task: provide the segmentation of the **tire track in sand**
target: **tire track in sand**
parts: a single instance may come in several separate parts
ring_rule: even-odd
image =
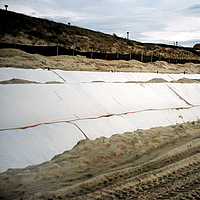
[[[198,199],[200,186],[200,121],[164,127],[159,127],[148,130],[138,130],[138,131],[115,135],[110,138],[99,138],[93,141],[87,139],[79,142],[72,150],[56,156],[50,161],[34,166],[30,166],[24,169],[11,169],[4,173],[0,174],[0,199],[83,199],[183,199]]]
[[[101,175],[93,178],[71,187],[63,189],[53,192],[45,193],[43,197],[52,197],[56,199],[63,197],[66,199],[153,199],[184,198],[190,196],[199,197],[200,181],[200,140],[199,136],[178,146],[155,158],[134,167],[130,167]],[[157,152],[157,154],[162,151],[162,147],[152,150]]]

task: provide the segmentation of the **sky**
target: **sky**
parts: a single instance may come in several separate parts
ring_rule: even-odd
[[[0,0],[0,8],[5,10],[4,5],[7,4],[9,10],[36,17],[43,18],[67,24],[69,22],[73,25],[109,34],[115,34],[120,37],[127,37],[127,32],[129,32],[129,39],[141,42],[172,44],[176,41],[182,46],[193,47],[195,43],[200,43],[200,0]]]

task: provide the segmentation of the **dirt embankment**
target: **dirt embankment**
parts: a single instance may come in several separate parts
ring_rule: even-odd
[[[109,138],[101,137],[93,141],[87,139],[79,142],[71,151],[67,151],[60,155],[55,156],[51,161],[34,166],[30,166],[24,169],[11,169],[4,173],[0,173],[0,199],[170,199],[200,199],[200,121],[165,127],[159,127],[148,130],[140,130],[133,132],[125,133],[121,135],[117,134]],[[0,49],[0,67],[31,68],[45,68],[69,70],[108,71],[149,72],[170,73],[200,73],[200,65],[196,64],[188,63],[184,65],[174,65],[163,62],[149,63],[142,63],[133,60],[129,61],[116,61],[94,60],[79,56],[75,57],[70,56],[46,57],[38,55],[32,55],[16,49]],[[14,79],[7,83],[25,83],[21,80]],[[181,78],[180,82],[187,82],[191,80]],[[163,82],[162,78],[161,80],[150,80],[156,82]],[[197,82],[200,80],[192,80]]]
[[[64,47],[68,49],[73,49],[84,52],[92,52],[90,51],[101,53],[113,53],[128,54],[130,53],[141,54],[149,56],[153,55],[159,57],[171,58],[176,59],[183,59],[190,60],[188,59],[199,60],[200,58],[198,52],[193,49],[163,44],[143,43],[119,37],[113,33],[113,35],[101,33],[101,32],[82,28],[69,24],[58,23],[51,20],[45,19],[37,18],[14,12],[4,10],[0,9],[0,42],[4,43],[15,44],[24,44],[34,46],[56,46],[56,45]]]
[[[71,71],[102,71],[125,72],[148,72],[157,73],[155,72],[162,73],[182,73],[195,74],[200,73],[200,64],[189,63],[183,64],[170,64],[166,62],[162,61],[158,61],[154,63],[143,63],[135,60],[125,61],[121,60],[115,61],[111,61],[96,59],[91,59],[81,56],[68,56],[66,55],[47,57],[36,54],[29,54],[20,50],[16,49],[0,49],[0,67],[6,67],[25,68],[29,69],[42,68],[59,69]]]
[[[60,155],[55,156],[52,160],[35,166],[31,166],[24,169],[11,169],[4,173],[0,174],[0,197],[3,199],[64,199],[166,199],[170,198],[175,199],[196,199],[200,198],[200,121],[196,121],[167,127],[159,127],[148,130],[138,130],[134,132],[128,132],[121,135],[117,134],[109,138],[101,137],[93,141],[87,139],[79,142],[71,151],[67,151]]]

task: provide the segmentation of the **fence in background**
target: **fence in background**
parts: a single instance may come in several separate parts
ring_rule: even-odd
[[[19,49],[28,53],[35,54],[35,53],[46,56],[68,55],[74,56],[79,55],[85,56],[88,58],[96,59],[113,60],[133,60],[131,59],[137,60],[141,62],[148,62],[165,61],[169,63],[173,63],[175,64],[179,63],[182,64],[190,62],[193,63],[200,63],[200,60],[188,59],[190,60],[183,59],[179,59],[160,57],[153,55],[148,56],[143,54],[136,54],[132,53],[128,54],[112,53],[107,53],[87,52],[83,52],[71,49],[67,49],[59,46],[33,46],[14,44],[4,43],[0,43],[0,49],[5,48],[14,48]]]

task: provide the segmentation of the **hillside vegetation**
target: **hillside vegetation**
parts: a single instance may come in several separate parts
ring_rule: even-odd
[[[154,44],[142,43],[118,37],[115,34],[111,35],[74,26],[61,23],[57,23],[46,19],[42,19],[28,16],[10,11],[6,11],[1,9],[0,12],[0,43],[8,43],[45,46],[50,45],[59,45],[66,48],[69,48],[81,51],[88,51],[113,53],[134,53],[138,54],[151,55],[174,58],[181,59],[199,59],[200,61],[200,56],[198,52],[192,49],[176,47],[177,46],[168,45]]]

